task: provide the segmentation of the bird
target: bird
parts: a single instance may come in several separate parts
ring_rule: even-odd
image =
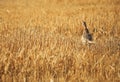
[[[82,21],[82,24],[84,28],[83,33],[81,37],[81,40],[83,44],[87,44],[94,43],[93,40],[92,34],[90,33],[86,23],[85,21]]]

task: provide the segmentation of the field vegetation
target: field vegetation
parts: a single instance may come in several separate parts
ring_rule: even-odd
[[[120,82],[120,0],[0,0],[0,82]],[[94,38],[95,44],[82,45],[81,41],[81,37],[83,29],[81,22],[83,20],[87,23],[88,27]]]

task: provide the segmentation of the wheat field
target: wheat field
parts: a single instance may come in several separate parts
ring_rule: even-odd
[[[0,0],[0,82],[120,82],[120,0],[43,0]],[[87,22],[88,27],[94,38],[95,44],[83,45],[81,42],[81,36],[83,31],[83,27],[81,23],[83,20]]]

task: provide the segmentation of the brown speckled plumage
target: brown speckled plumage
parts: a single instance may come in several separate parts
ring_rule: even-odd
[[[84,44],[91,43],[92,39],[92,35],[90,34],[89,29],[88,29],[85,21],[82,22],[84,28],[83,33],[81,39],[82,43]]]

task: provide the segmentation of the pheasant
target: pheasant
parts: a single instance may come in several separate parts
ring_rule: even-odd
[[[82,43],[85,44],[94,43],[93,40],[92,35],[90,33],[85,21],[82,22],[84,28],[83,33],[81,39]]]

